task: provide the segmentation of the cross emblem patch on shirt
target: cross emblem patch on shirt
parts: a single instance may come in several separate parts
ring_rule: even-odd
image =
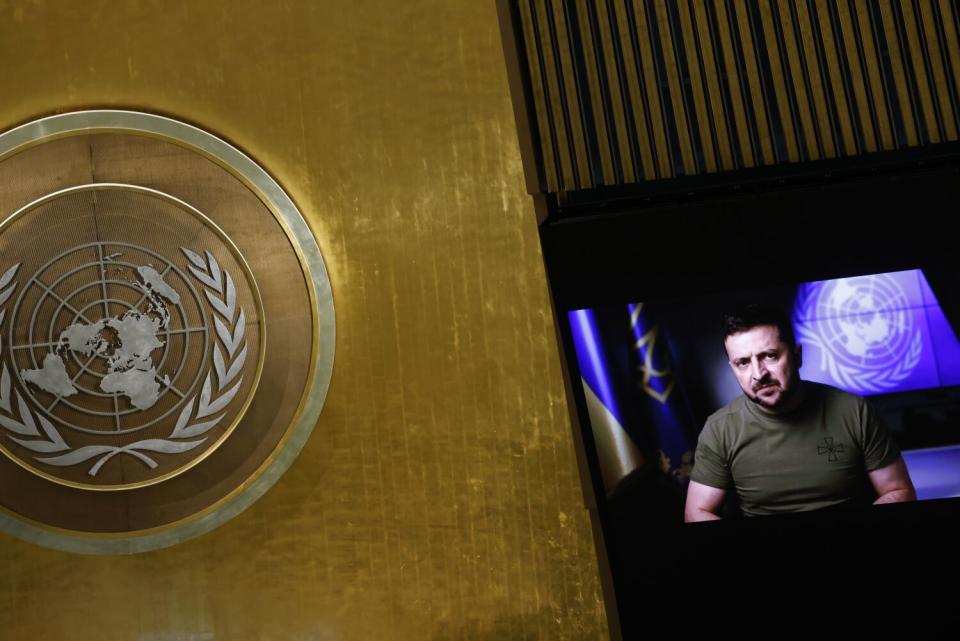
[[[825,445],[817,447],[818,455],[828,454],[828,462],[835,462],[839,460],[838,454],[844,453],[845,449],[844,444],[834,444],[834,440],[833,437],[824,437]]]

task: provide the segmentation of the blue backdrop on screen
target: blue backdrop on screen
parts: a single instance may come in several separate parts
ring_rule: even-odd
[[[802,378],[834,385],[855,393],[871,395],[960,384],[960,345],[921,270],[906,271],[819,281],[804,284],[799,288],[793,314],[794,331],[803,351]]]

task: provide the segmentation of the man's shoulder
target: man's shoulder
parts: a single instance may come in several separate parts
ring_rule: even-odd
[[[855,410],[861,407],[865,401],[864,397],[848,391],[827,384],[810,381],[804,381],[804,384],[809,394],[813,397],[819,399],[830,408]]]
[[[745,405],[746,401],[745,396],[740,395],[710,415],[706,420],[704,429],[719,430],[732,428],[743,422],[743,416],[746,409]]]

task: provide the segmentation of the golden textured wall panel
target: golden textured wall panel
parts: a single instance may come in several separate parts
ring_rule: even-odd
[[[595,554],[576,469],[534,214],[524,186],[494,4],[467,0],[330,2],[0,1],[1,129],[56,112],[95,107],[152,111],[196,123],[241,147],[271,172],[294,199],[316,233],[330,272],[338,320],[336,366],[326,406],[312,437],[290,471],[253,507],[215,531],[173,548],[129,557],[88,557],[49,550],[4,536],[0,549],[0,636],[5,639],[141,640],[258,639],[307,640],[602,639],[606,633]]]
[[[543,0],[508,0],[523,24],[525,65],[530,71],[531,117],[542,134],[535,152],[543,166],[541,192],[554,193],[779,164],[828,159],[958,140],[960,106],[957,4],[946,0]],[[559,20],[579,27],[566,35],[548,27]],[[572,52],[561,64],[543,64],[554,51]],[[551,159],[564,158],[563,171]]]

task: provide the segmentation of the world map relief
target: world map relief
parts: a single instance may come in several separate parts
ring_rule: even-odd
[[[138,281],[134,284],[143,292],[146,310],[131,309],[121,314],[91,322],[78,321],[61,330],[56,346],[45,356],[40,368],[21,370],[22,379],[47,392],[62,397],[69,397],[79,393],[67,370],[65,356],[69,351],[87,358],[95,356],[106,360],[106,373],[98,384],[103,393],[124,395],[135,409],[146,410],[154,406],[160,397],[161,385],[170,387],[169,375],[160,380],[151,355],[154,351],[165,346],[157,334],[169,325],[170,314],[167,304],[179,304],[180,295],[163,280],[163,276],[151,266],[141,266],[137,268]]]

